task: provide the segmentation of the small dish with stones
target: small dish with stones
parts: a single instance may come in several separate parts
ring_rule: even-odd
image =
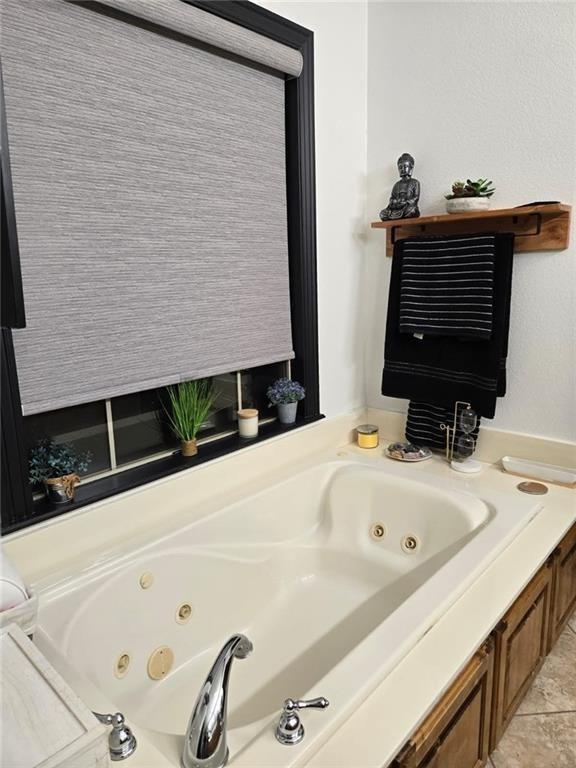
[[[386,450],[386,455],[390,458],[401,461],[408,462],[415,462],[427,460],[432,457],[432,451],[426,447],[419,447],[409,442],[395,442],[390,444]]]

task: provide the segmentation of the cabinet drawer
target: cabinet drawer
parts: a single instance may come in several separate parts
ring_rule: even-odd
[[[393,768],[482,768],[488,756],[494,654],[493,643],[490,638],[476,654],[406,745],[393,764]]]

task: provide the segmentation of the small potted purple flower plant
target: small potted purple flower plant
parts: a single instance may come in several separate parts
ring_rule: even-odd
[[[277,406],[279,421],[283,424],[291,424],[295,422],[297,410],[298,402],[305,397],[305,388],[299,383],[287,378],[280,378],[273,383],[267,390],[267,395],[270,406]]]

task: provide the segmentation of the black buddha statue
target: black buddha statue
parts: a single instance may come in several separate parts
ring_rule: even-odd
[[[420,191],[420,184],[418,180],[411,178],[415,162],[413,157],[407,153],[403,153],[397,163],[400,179],[394,185],[390,199],[387,207],[379,213],[381,221],[417,217],[421,215],[418,206]]]

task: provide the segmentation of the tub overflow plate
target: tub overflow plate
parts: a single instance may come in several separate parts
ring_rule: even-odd
[[[149,677],[154,680],[159,680],[166,676],[170,671],[173,665],[174,659],[173,651],[167,646],[161,646],[152,652],[148,661],[147,669]]]

